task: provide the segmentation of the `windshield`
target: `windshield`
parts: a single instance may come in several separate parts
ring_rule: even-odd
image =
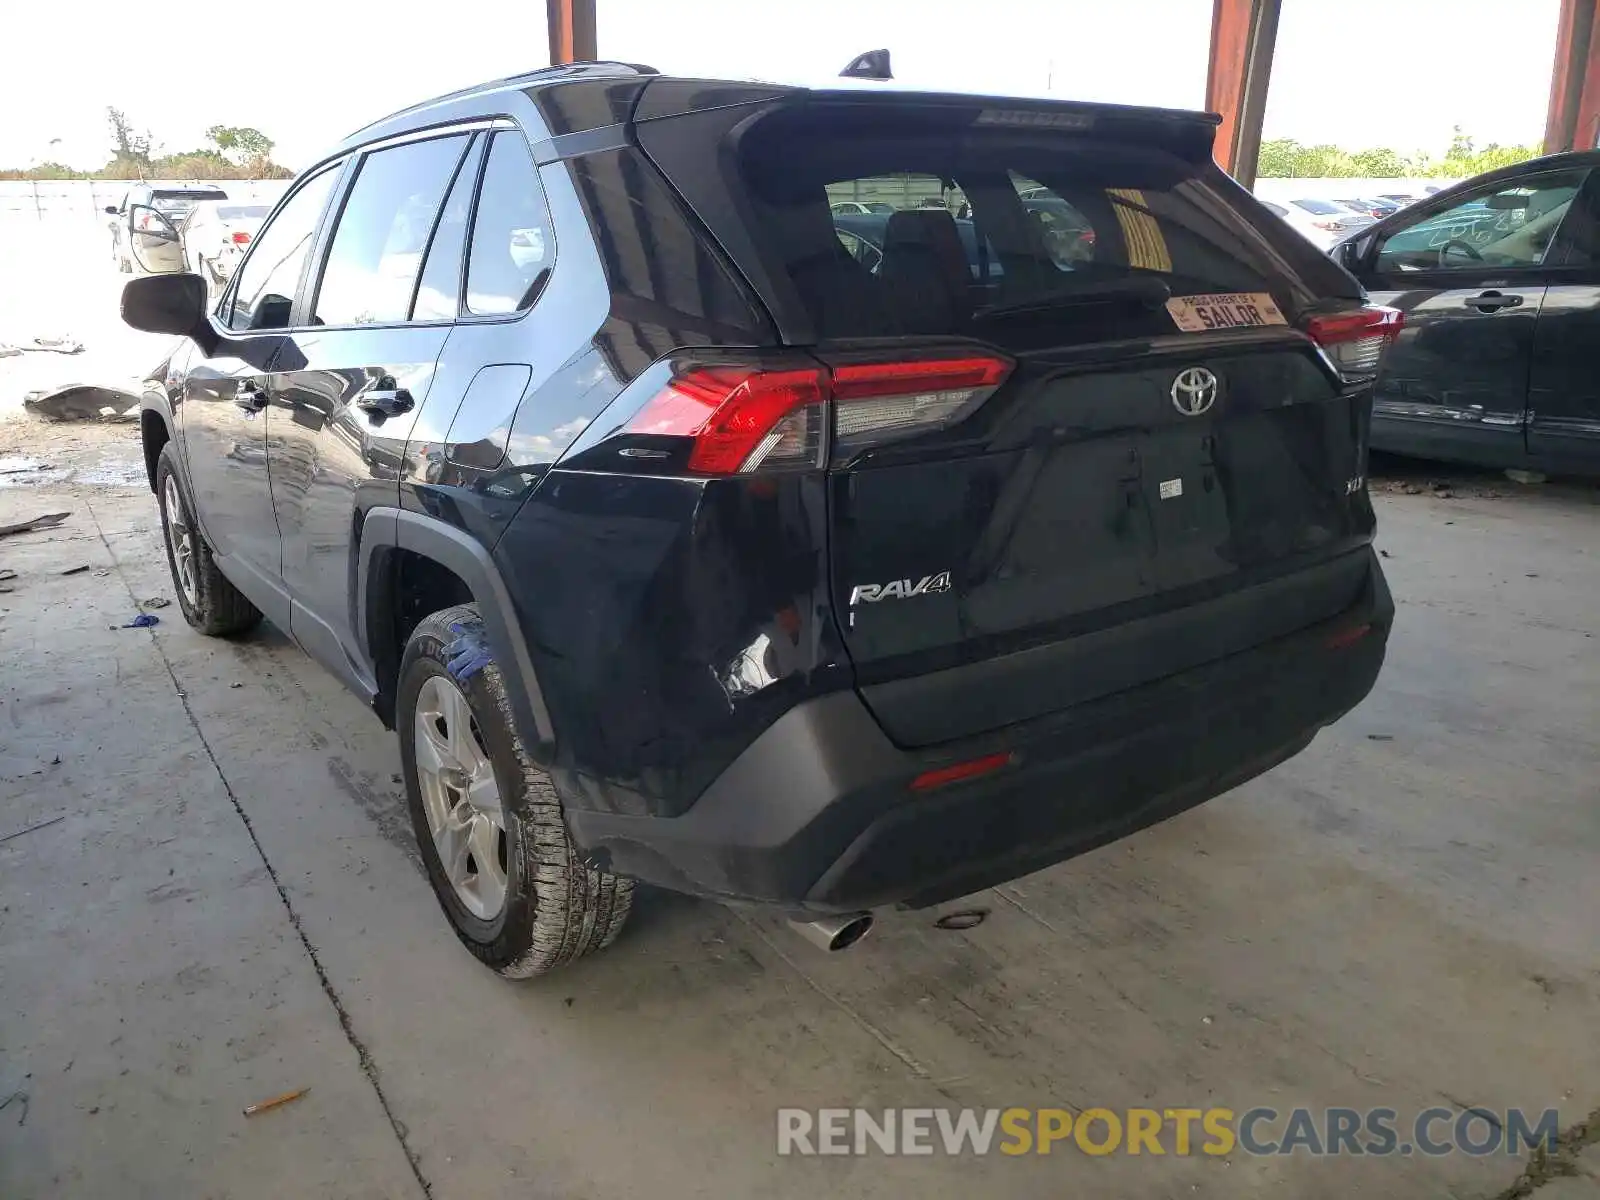
[[[966,333],[996,313],[1030,314],[1059,303],[1080,311],[1084,296],[1113,297],[1124,306],[1147,298],[1155,303],[1145,331],[1138,315],[1120,317],[1126,334],[1173,331],[1156,297],[1277,292],[1285,285],[1244,206],[1218,193],[1206,174],[1211,165],[1188,162],[1154,145],[1092,143],[1048,129],[972,128],[957,137],[909,116],[903,127],[819,107],[780,112],[757,125],[743,141],[739,172],[748,188],[762,250],[786,273],[820,338]],[[1154,277],[1162,287],[1123,287],[1125,280]],[[1050,335],[1060,341],[1063,317],[1050,317]]]

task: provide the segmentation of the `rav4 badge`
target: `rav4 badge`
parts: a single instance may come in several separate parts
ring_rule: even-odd
[[[893,580],[884,584],[868,584],[858,585],[852,590],[849,603],[852,607],[861,603],[875,603],[879,601],[905,599],[923,595],[946,593],[952,588],[950,573],[947,569],[934,575],[924,576],[918,581],[907,579]]]

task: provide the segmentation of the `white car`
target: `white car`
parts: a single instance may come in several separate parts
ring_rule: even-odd
[[[1374,223],[1371,217],[1348,210],[1330,201],[1310,198],[1289,201],[1286,205],[1268,201],[1261,201],[1269,210],[1282,219],[1319,249],[1326,251],[1355,231]]]
[[[242,203],[229,200],[205,200],[196,204],[179,226],[186,269],[202,276],[209,284],[220,285],[228,279],[271,209],[271,205]]]

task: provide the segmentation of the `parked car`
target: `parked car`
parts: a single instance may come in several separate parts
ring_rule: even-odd
[[[836,214],[864,214],[877,213],[886,214],[895,211],[892,205],[880,202],[860,202],[850,201],[836,203],[831,206],[831,211]]]
[[[1393,203],[1397,208],[1404,208],[1421,198],[1413,194],[1403,193],[1382,193],[1377,198]]]
[[[1407,327],[1390,353],[1377,383],[1371,444],[1381,450],[1494,466],[1600,475],[1600,170],[1600,151],[1548,156],[1470,179],[1367,229],[1335,250],[1335,257],[1361,281],[1375,301],[1407,311]]]
[[[266,615],[398,730],[406,791],[427,876],[456,935],[484,963],[510,977],[541,973],[611,942],[628,914],[634,881],[775,909],[831,949],[857,940],[880,905],[937,903],[1052,864],[1210,798],[1296,753],[1368,692],[1381,665],[1394,609],[1376,556],[1363,456],[1370,381],[1400,316],[1366,304],[1354,280],[1248,202],[1212,160],[1214,120],[1204,114],[882,89],[743,85],[708,110],[705,83],[608,63],[546,69],[424,103],[361,130],[305,171],[268,219],[214,306],[192,274],[129,282],[122,310],[135,328],[188,336],[146,385],[140,428],[181,612],[202,633],[238,636]],[[965,193],[1004,270],[999,290],[977,298],[954,213],[922,208],[888,214],[875,272],[843,246],[826,188],[843,180],[874,191],[911,169]],[[1007,177],[1044,184],[1094,228],[1094,260],[1062,267]]]
[[[1363,198],[1336,199],[1334,202],[1350,211],[1378,220],[1393,214],[1399,210],[1400,205],[1383,199]]]
[[[1312,199],[1303,199],[1282,204],[1264,199],[1260,203],[1318,249],[1325,251],[1357,229],[1371,224],[1373,220],[1327,201]]]
[[[187,271],[200,275],[215,287],[227,280],[271,209],[271,205],[234,203],[230,201],[204,200],[194,205],[178,227]]]
[[[113,258],[120,271],[159,273],[184,271],[186,265],[178,226],[198,202],[210,200],[221,201],[228,197],[220,188],[204,186],[173,186],[136,183],[130,187],[119,204],[107,206]]]

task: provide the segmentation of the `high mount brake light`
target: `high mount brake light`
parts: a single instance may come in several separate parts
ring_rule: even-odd
[[[1349,382],[1365,381],[1375,377],[1384,351],[1399,335],[1404,326],[1404,314],[1398,309],[1370,305],[1351,312],[1310,316],[1304,321],[1304,329],[1323,351],[1342,378]]]
[[[887,361],[841,362],[831,366],[687,365],[679,368],[625,425],[626,434],[693,439],[686,466],[693,473],[719,476],[824,465],[830,412],[838,444],[857,449],[888,438],[938,427],[985,400],[1011,374],[1012,362],[994,355],[969,355]]]

